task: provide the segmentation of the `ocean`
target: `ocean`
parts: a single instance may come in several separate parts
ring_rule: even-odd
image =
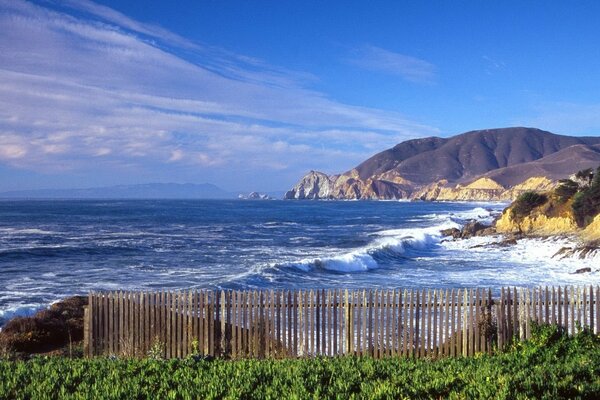
[[[24,201],[0,201],[0,326],[15,315],[25,315],[69,295],[84,294],[92,290],[141,290],[207,288],[247,289],[252,288],[436,288],[489,287],[496,290],[505,285],[530,286],[600,283],[600,272],[573,274],[576,269],[598,263],[596,259],[558,259],[551,257],[562,247],[574,245],[569,238],[520,240],[517,245],[505,247],[496,245],[502,237],[483,237],[453,241],[440,235],[440,229],[458,227],[472,219],[491,222],[506,205],[499,203],[472,203],[369,201],[258,201],[224,200]]]

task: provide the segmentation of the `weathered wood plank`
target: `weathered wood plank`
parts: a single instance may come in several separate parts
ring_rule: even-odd
[[[595,332],[596,334],[600,334],[600,285],[596,285],[595,300],[595,319],[596,325]]]
[[[444,356],[451,356],[450,343],[451,325],[451,321],[452,315],[450,307],[451,301],[451,295],[447,288],[445,294],[445,302],[444,335],[444,341],[443,352]]]
[[[595,301],[594,294],[594,289],[592,285],[590,285],[589,288],[589,326],[591,331],[594,332],[595,327],[594,320],[594,311],[597,306],[594,302]]]
[[[367,325],[368,329],[367,336],[368,340],[367,341],[368,345],[367,354],[372,357],[375,357],[373,335],[374,329],[373,324],[374,306],[373,308],[374,299],[373,301],[374,294],[372,290],[368,290],[368,300],[367,304],[368,310]]]
[[[564,328],[563,311],[563,301],[562,290],[561,286],[558,286],[557,291],[557,322],[559,326],[563,326]]]
[[[448,345],[449,350],[447,354],[452,357],[456,356],[456,336],[457,338],[456,329],[456,294],[453,288],[451,291],[450,303],[450,318],[449,322]]]
[[[381,290],[379,294],[379,302],[378,300],[379,305],[378,307],[380,311],[379,331],[379,358],[383,358],[386,354],[385,343],[385,317],[386,313],[385,306],[385,291]]]
[[[380,351],[379,342],[379,320],[380,322],[379,314],[379,290],[375,289],[373,296],[373,301],[372,305],[373,313],[373,320],[371,321],[372,325],[373,333],[373,358],[379,358],[379,349]]]
[[[462,335],[462,356],[469,356],[470,328],[470,321],[469,306],[470,300],[468,295],[469,293],[466,288],[463,292],[463,299],[462,303],[463,307],[463,321],[462,326],[463,324]]]
[[[298,323],[299,325],[298,318],[299,311],[298,298],[298,294],[294,291],[293,293],[289,293],[288,296],[293,296],[292,300],[293,302],[291,311],[293,316],[293,336],[291,341],[293,341],[293,354],[296,358],[299,354],[299,345],[298,338],[299,332]]]
[[[456,325],[457,329],[456,348],[457,348],[456,352],[458,356],[463,355],[463,319],[464,321],[463,314],[464,310],[463,309],[463,305],[464,305],[463,301],[464,293],[467,289],[459,289],[457,296],[457,318]]]
[[[408,352],[411,357],[415,357],[415,338],[414,319],[415,313],[414,315],[415,309],[415,292],[413,288],[410,293],[409,308],[409,325]]]
[[[392,318],[391,325],[391,347],[392,349],[391,356],[396,358],[399,354],[399,342],[400,332],[399,319],[400,313],[401,291],[402,290],[394,289],[392,291],[392,307],[391,314]]]

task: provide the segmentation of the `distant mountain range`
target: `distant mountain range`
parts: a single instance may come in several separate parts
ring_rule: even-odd
[[[290,199],[399,199],[403,198],[437,200],[509,200],[526,190],[545,190],[553,186],[557,180],[565,177],[579,170],[600,165],[600,137],[576,137],[559,135],[533,128],[517,127],[472,131],[448,138],[431,137],[406,141],[373,156],[349,171],[331,176],[315,171],[308,172],[284,197]]]
[[[14,191],[0,193],[0,198],[59,199],[57,198],[72,199],[223,199],[236,198],[237,196],[222,189],[212,184],[187,184],[165,183],[151,183],[147,184],[125,185],[80,189],[46,189],[36,190]]]

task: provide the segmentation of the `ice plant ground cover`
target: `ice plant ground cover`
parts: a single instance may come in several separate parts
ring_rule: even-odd
[[[531,340],[513,345],[510,350],[490,356],[483,355],[467,358],[452,358],[437,360],[419,360],[396,358],[380,359],[348,357],[286,360],[247,360],[237,361],[217,360],[209,361],[190,357],[179,360],[97,358],[93,359],[37,358],[27,361],[0,361],[0,398],[22,399],[31,398],[261,398],[495,398],[503,399],[542,398],[597,399],[600,395],[600,338],[586,330],[572,336],[563,335],[555,325],[536,328]]]

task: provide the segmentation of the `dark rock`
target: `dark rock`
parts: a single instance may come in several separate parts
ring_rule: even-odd
[[[497,246],[502,247],[506,247],[510,246],[515,245],[517,244],[517,240],[514,238],[508,238],[496,244]]]
[[[489,227],[477,232],[477,236],[491,236],[496,234],[497,233],[495,227],[493,226],[491,226]]]
[[[557,251],[551,258],[558,258],[560,259],[568,257],[573,254],[572,253],[573,249],[570,247],[563,247]]]
[[[591,268],[589,267],[586,267],[578,269],[573,273],[578,274],[591,272]]]
[[[447,229],[441,230],[440,232],[442,236],[446,237],[450,236],[454,238],[460,238],[461,232],[459,229],[455,228],[449,228]]]
[[[483,231],[487,231],[490,227],[489,225],[486,225],[478,221],[471,221],[466,224],[462,229],[460,234],[460,238],[466,239],[470,238],[474,236],[481,236]]]
[[[596,251],[600,250],[600,246],[596,243],[589,243],[584,245],[573,248],[569,247],[563,247],[552,256],[552,258],[557,258],[562,259],[572,257],[576,257],[580,259],[585,259],[589,256],[593,255]]]
[[[481,244],[473,246],[470,248],[475,248],[496,247],[507,247],[518,244],[516,239],[511,237],[506,239],[499,242],[495,242],[491,243]]]

